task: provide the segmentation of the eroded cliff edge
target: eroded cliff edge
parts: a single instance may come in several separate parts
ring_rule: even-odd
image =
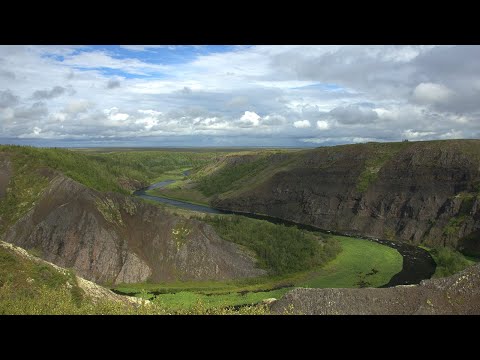
[[[216,208],[259,213],[335,231],[406,241],[415,244],[452,246],[471,254],[480,255],[480,140],[453,140],[447,141],[392,143],[374,143],[318,148],[297,153],[294,159],[280,169],[269,168],[258,176],[254,186],[223,194],[213,199],[212,203]]]

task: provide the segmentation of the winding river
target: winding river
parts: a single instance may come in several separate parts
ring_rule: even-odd
[[[283,224],[287,226],[296,226],[299,228],[311,231],[316,231],[329,234],[346,236],[358,238],[376,242],[395,249],[400,253],[403,258],[403,266],[401,271],[392,277],[390,281],[381,287],[391,287],[401,285],[419,284],[423,279],[428,279],[434,274],[436,267],[436,263],[427,251],[413,245],[368,237],[330,231],[307,225],[268,216],[213,208],[208,206],[189,203],[185,201],[169,199],[165,197],[149,195],[146,191],[154,189],[162,188],[176,181],[177,180],[165,180],[151,185],[145,188],[135,191],[134,195],[146,199],[175,206],[184,209],[213,214],[235,214],[268,221],[278,224]],[[188,170],[183,174],[188,176]]]

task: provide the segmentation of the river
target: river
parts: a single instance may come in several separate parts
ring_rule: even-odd
[[[286,220],[263,215],[219,209],[203,205],[192,204],[185,201],[169,199],[165,197],[149,195],[145,191],[164,187],[176,181],[177,180],[165,180],[151,185],[145,188],[135,191],[134,194],[138,197],[171,205],[184,209],[213,214],[232,214],[241,215],[257,219],[266,220],[278,224],[283,224],[287,226],[296,226],[302,229],[337,235],[353,237],[376,242],[395,249],[400,253],[403,258],[403,266],[401,271],[392,277],[390,281],[381,287],[391,287],[401,285],[406,285],[417,284],[424,279],[428,279],[434,274],[436,267],[436,263],[428,252],[421,248],[411,245],[403,243],[369,237],[354,235],[346,233],[340,233],[318,228],[310,225],[302,224]],[[188,176],[188,170],[183,174]]]

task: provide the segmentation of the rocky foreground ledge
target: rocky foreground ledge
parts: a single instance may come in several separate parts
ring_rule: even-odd
[[[480,263],[470,267],[459,273],[446,278],[424,280],[419,285],[399,286],[391,288],[334,289],[317,289],[297,288],[289,292],[281,299],[271,305],[272,313],[282,314],[289,309],[296,314],[319,315],[426,315],[432,314],[455,315],[461,315],[480,314]]]

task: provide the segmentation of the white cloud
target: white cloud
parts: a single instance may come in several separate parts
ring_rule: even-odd
[[[249,122],[254,126],[258,126],[260,122],[261,117],[257,114],[254,112],[249,111],[245,111],[245,112],[240,119],[243,122]]]
[[[120,122],[126,120],[130,117],[130,115],[125,113],[120,113],[118,108],[116,107],[112,107],[112,108],[104,110],[105,115],[107,115],[108,119],[112,120],[114,122]]]
[[[328,122],[323,120],[319,120],[318,122],[317,120],[317,128],[321,130],[325,130],[329,129],[330,126]]]
[[[152,116],[154,117],[157,116],[162,115],[162,112],[150,109],[146,110],[141,109],[137,111],[139,112],[139,113]]]
[[[308,128],[312,126],[308,120],[298,120],[300,121],[295,121],[293,124],[295,128]]]
[[[231,144],[241,144],[262,145],[268,140],[277,145],[306,143],[300,136],[316,139],[309,142],[327,144],[342,142],[375,141],[398,141],[405,137],[419,140],[458,137],[480,137],[479,115],[480,79],[480,46],[240,46],[209,53],[206,47],[189,52],[187,46],[172,50],[167,47],[160,51],[150,46],[126,46],[122,48],[129,50],[127,58],[124,50],[112,47],[42,46],[0,46],[0,136],[4,138],[25,138],[31,136],[41,139],[70,138],[88,140],[92,138],[114,139],[162,136],[173,137],[192,136],[193,143],[223,143],[223,138],[230,138]],[[163,62],[162,55],[173,50],[178,63]]]

